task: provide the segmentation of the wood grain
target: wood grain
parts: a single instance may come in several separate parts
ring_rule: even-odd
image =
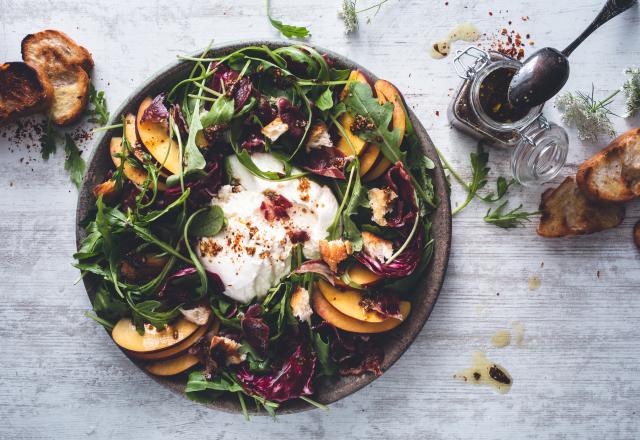
[[[174,395],[151,381],[120,353],[102,329],[82,315],[90,305],[71,265],[76,191],[64,172],[61,150],[44,164],[37,153],[1,136],[16,129],[14,125],[0,130],[0,368],[0,439],[153,438],[157,437],[234,439],[247,437],[278,438],[490,439],[495,438],[637,438],[640,431],[640,378],[636,372],[640,354],[640,255],[631,241],[631,227],[640,216],[639,203],[630,204],[621,227],[592,236],[548,241],[535,236],[535,225],[505,232],[481,221],[487,207],[475,202],[454,221],[454,238],[448,276],[435,309],[417,341],[391,370],[367,388],[332,406],[329,412],[316,410],[276,420],[258,417],[246,424],[241,416],[212,412]],[[369,25],[362,20],[360,33],[346,37],[336,14],[340,1],[272,1],[274,15],[288,22],[311,25],[312,42],[349,56],[397,85],[450,162],[468,178],[468,155],[476,143],[450,128],[445,116],[451,90],[459,84],[448,60],[430,60],[427,47],[460,21],[471,21],[490,35],[505,27],[530,34],[536,46],[563,46],[581,31],[601,7],[601,0],[538,1],[449,1],[390,0]],[[28,33],[47,28],[59,28],[90,49],[96,62],[95,82],[104,91],[113,110],[136,85],[177,55],[205,46],[212,37],[216,42],[277,37],[264,18],[263,1],[72,1],[0,0],[0,61],[19,60],[19,42]],[[593,82],[597,94],[605,95],[623,82],[622,68],[640,63],[640,13],[636,7],[597,30],[571,57],[572,74],[566,88],[588,90]],[[452,374],[469,366],[473,349],[487,349],[487,356],[507,368],[515,380],[512,390],[506,396],[455,381]],[[516,320],[525,326],[524,345],[495,349],[488,343],[493,332],[510,326]],[[559,178],[574,172],[577,165],[607,143],[583,144],[569,128],[571,143],[568,165]],[[535,211],[542,189],[515,188],[511,202]],[[508,173],[508,152],[491,150],[492,176]],[[618,132],[640,124],[639,118],[614,120]],[[530,276],[540,277],[541,287],[531,292],[527,281]],[[560,118],[551,104],[545,111],[552,121]],[[454,184],[453,203],[460,202],[464,196]],[[612,110],[623,114],[622,99],[616,100]],[[26,165],[23,156],[36,159]]]

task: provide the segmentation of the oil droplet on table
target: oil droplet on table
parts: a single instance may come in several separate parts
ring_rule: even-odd
[[[524,338],[524,331],[525,331],[523,323],[519,321],[515,321],[513,322],[512,323],[512,327],[516,346],[521,347],[523,346]]]
[[[532,276],[528,278],[528,286],[529,290],[534,291],[539,289],[541,285],[541,281],[539,277],[535,276]]]
[[[467,383],[478,385],[487,385],[491,387],[501,394],[506,394],[510,389],[513,381],[509,373],[501,366],[488,360],[482,351],[476,350],[473,354],[472,366],[465,370],[455,374],[453,377]]]
[[[446,57],[449,53],[453,42],[460,41],[473,42],[479,39],[480,35],[480,31],[471,23],[462,23],[453,28],[444,39],[434,42],[431,46],[431,57],[435,59],[440,59]]]
[[[498,330],[491,338],[491,342],[494,347],[498,348],[502,348],[508,346],[511,342],[511,335],[509,330]]]

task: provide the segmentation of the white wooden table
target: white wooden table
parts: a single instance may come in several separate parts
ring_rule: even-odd
[[[64,171],[61,150],[45,164],[37,152],[0,138],[0,439],[146,438],[350,438],[354,439],[475,438],[636,438],[640,437],[640,255],[631,242],[631,226],[640,216],[639,204],[630,205],[621,227],[592,236],[548,241],[535,235],[535,225],[505,232],[482,221],[486,207],[476,202],[454,220],[454,237],[447,279],[431,317],[419,337],[397,364],[369,387],[332,406],[329,412],[317,410],[273,420],[260,416],[245,424],[241,416],[214,412],[170,393],[145,376],[115,347],[101,327],[82,315],[90,306],[81,284],[73,284],[79,273],[72,267],[76,191]],[[468,155],[476,143],[450,128],[445,116],[451,90],[458,85],[449,60],[431,60],[428,46],[459,22],[472,21],[484,32],[495,33],[504,27],[530,34],[536,45],[565,46],[596,14],[604,0],[464,1],[390,0],[370,25],[362,21],[360,33],[346,37],[336,14],[340,1],[273,1],[274,15],[288,22],[310,24],[313,35],[309,41],[349,56],[399,86],[442,152],[468,178]],[[0,0],[0,62],[20,58],[20,40],[28,33],[47,28],[61,29],[90,49],[96,62],[95,81],[114,110],[136,85],[180,54],[204,47],[212,37],[218,43],[232,40],[279,37],[266,21],[262,0],[224,1],[76,1]],[[637,7],[603,27],[571,56],[572,75],[566,88],[589,90],[593,82],[600,96],[621,85],[623,67],[640,64],[640,12]],[[469,366],[473,349],[485,349],[489,358],[505,366],[515,378],[511,392],[504,395],[453,380],[453,373]],[[563,176],[573,173],[578,164],[607,143],[583,144],[571,129],[571,153]],[[492,333],[510,327],[515,320],[523,323],[524,341],[498,350],[489,344]],[[542,189],[515,190],[511,200],[535,211]],[[493,177],[508,173],[508,154],[492,150]],[[619,132],[640,124],[639,119],[614,121]],[[529,289],[529,278],[540,278],[539,290]],[[554,108],[545,110],[552,120],[560,120]],[[454,186],[454,203],[463,197],[458,187]],[[612,108],[622,114],[622,98]],[[20,157],[35,157],[27,166]]]

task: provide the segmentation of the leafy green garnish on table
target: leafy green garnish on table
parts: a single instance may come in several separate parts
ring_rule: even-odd
[[[77,146],[69,133],[65,134],[65,152],[66,156],[64,168],[68,171],[72,182],[79,188],[82,180],[86,165]]]
[[[490,208],[484,218],[485,222],[489,223],[501,228],[513,228],[523,226],[525,222],[530,222],[532,217],[539,215],[539,212],[528,212],[522,210],[522,204],[510,211],[504,212],[504,209],[508,202],[506,201],[492,211]]]
[[[622,88],[624,94],[626,99],[626,108],[627,112],[626,116],[630,117],[640,111],[640,68],[627,68],[624,72],[628,77]]]
[[[91,82],[89,92],[89,103],[91,104],[91,108],[87,108],[86,114],[89,116],[88,121],[102,125],[108,124],[110,114],[107,109],[107,104],[104,91],[97,91]]]
[[[270,1],[266,0],[266,7],[267,17],[272,26],[283,34],[287,38],[300,38],[302,39],[310,36],[310,32],[306,27],[289,25],[285,24],[281,21],[275,19],[271,17],[270,10]]]
[[[41,155],[44,160],[48,160],[51,154],[55,153],[57,148],[56,139],[59,135],[53,128],[52,117],[49,115],[46,121],[42,127],[42,133],[39,139],[41,146]]]

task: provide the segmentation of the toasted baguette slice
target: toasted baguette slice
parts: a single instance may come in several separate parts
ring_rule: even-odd
[[[94,64],[91,54],[87,49],[79,45],[67,35],[57,30],[46,30],[33,34],[29,34],[22,40],[21,47],[23,60],[32,65],[41,64],[45,62],[51,63],[54,62],[66,65],[78,65],[83,68],[87,74],[90,74]]]
[[[23,116],[39,112],[48,109],[51,104],[53,96],[53,87],[46,75],[23,62],[11,62],[0,65],[0,123],[16,119]]]
[[[633,236],[634,242],[637,248],[640,250],[640,221],[638,221],[635,225],[633,229]]]
[[[66,35],[58,31],[47,30],[35,34],[31,34],[25,37],[22,42],[22,56],[24,61],[33,67],[44,72],[52,84],[54,91],[51,113],[53,121],[58,125],[67,125],[79,118],[87,104],[90,84],[89,73],[94,64],[89,52],[84,48],[78,45]]]
[[[549,189],[543,193],[540,208],[542,213],[537,231],[539,235],[550,238],[593,233],[618,226],[624,218],[625,209],[623,205],[608,203],[596,202],[589,199],[580,191],[573,177],[567,177],[560,186],[554,189]]]
[[[609,146],[582,164],[578,170],[576,177],[577,183],[584,194],[593,200],[607,202],[626,202],[640,195],[640,127],[629,131],[616,138]]]

